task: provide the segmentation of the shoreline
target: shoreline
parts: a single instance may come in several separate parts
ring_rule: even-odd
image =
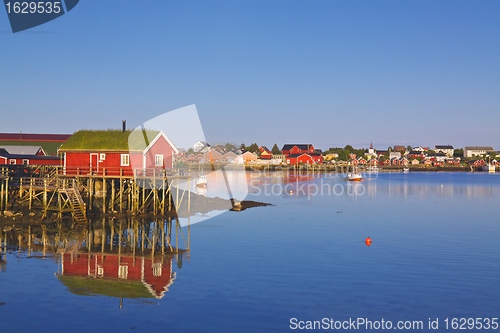
[[[325,172],[347,173],[354,167],[350,165],[310,165],[292,166],[284,165],[286,166],[278,165],[273,166],[267,165],[250,165],[245,167],[245,171],[286,171]],[[481,169],[481,167],[459,166],[443,166],[439,167],[429,166],[413,166],[378,166],[378,172],[404,172],[403,168],[408,168],[410,172],[470,172],[489,173]],[[357,166],[358,171],[362,173],[367,172],[367,166]],[[228,167],[227,170],[231,170]]]

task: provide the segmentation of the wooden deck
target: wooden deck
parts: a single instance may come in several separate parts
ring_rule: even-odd
[[[76,221],[83,224],[87,222],[87,214],[91,211],[94,215],[114,213],[137,215],[142,214],[158,215],[165,216],[175,211],[175,207],[180,207],[182,200],[190,200],[190,194],[184,195],[187,190],[176,189],[175,203],[171,192],[173,184],[182,181],[189,183],[191,180],[190,176],[170,175],[168,173],[151,170],[140,169],[132,175],[111,175],[94,173],[87,175],[66,175],[61,168],[44,169],[42,173],[37,173],[28,166],[24,166],[13,173],[11,167],[4,167],[0,169],[0,175],[4,175],[0,182],[0,209],[4,210],[14,200],[17,204],[27,206],[28,210],[37,209],[43,210],[42,219],[49,217],[53,212],[57,212],[59,220],[70,211]],[[15,176],[5,176],[11,173]]]

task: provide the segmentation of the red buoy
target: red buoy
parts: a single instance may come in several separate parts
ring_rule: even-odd
[[[370,237],[368,237],[365,239],[365,243],[367,247],[368,246],[369,247],[372,243],[372,241]]]

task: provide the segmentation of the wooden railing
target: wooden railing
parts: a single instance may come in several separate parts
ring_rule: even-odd
[[[145,177],[162,177],[173,174],[176,172],[172,169],[150,168],[130,169],[132,168],[104,168],[94,169],[87,167],[60,167],[57,171],[57,175],[70,176],[102,176]]]

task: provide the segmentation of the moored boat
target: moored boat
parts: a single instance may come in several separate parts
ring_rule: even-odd
[[[202,175],[199,175],[196,181],[196,186],[201,188],[205,188],[207,187],[208,181],[205,175],[204,174],[200,174]]]
[[[348,173],[348,181],[362,181],[363,179],[363,178],[361,174],[356,172],[351,172],[353,173]]]
[[[482,170],[485,171],[490,172],[494,172],[496,171],[496,167],[494,163],[493,165],[491,162],[491,157],[489,156],[487,156],[488,160],[488,163],[482,166]]]
[[[491,164],[487,164],[482,167],[482,170],[490,172],[494,172],[496,171],[495,169],[495,165],[494,165],[490,163]]]

